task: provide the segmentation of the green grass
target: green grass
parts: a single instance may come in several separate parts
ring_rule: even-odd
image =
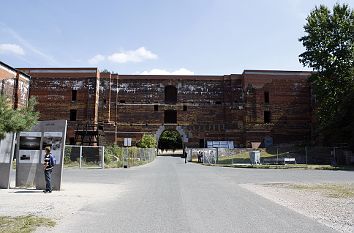
[[[258,165],[242,164],[233,164],[235,165],[229,164],[218,164],[214,165],[210,164],[206,164],[204,165],[213,166],[225,167],[238,168],[245,168],[266,169],[294,169],[315,170],[354,170],[354,166],[340,166],[334,167],[330,165],[317,165],[297,164],[292,164],[278,165],[262,164]]]
[[[301,185],[297,184],[297,185],[290,186],[290,188],[297,189],[303,189],[313,191],[318,191],[322,193],[326,196],[336,198],[354,198],[354,186],[353,184],[349,185],[335,184],[331,184],[311,185]]]
[[[246,151],[235,155],[229,156],[222,156],[218,158],[218,164],[224,164],[243,163],[250,163],[249,151]],[[264,150],[261,150],[261,158],[276,158],[277,156],[276,154],[269,153]],[[288,154],[286,153],[279,153],[278,155],[279,158],[283,157]]]
[[[292,184],[280,183],[277,183],[273,184],[267,184],[264,186],[276,186],[286,188],[301,190],[304,190],[312,192],[319,192],[323,195],[328,197],[337,198],[354,198],[354,184]]]
[[[77,161],[69,161],[71,162],[66,162],[64,163],[64,167],[79,167],[79,162]]]
[[[35,231],[37,227],[43,226],[44,227],[54,227],[56,223],[52,220],[47,218],[32,216],[34,215],[29,215],[27,216],[10,217],[6,216],[0,216],[0,233],[29,233]]]

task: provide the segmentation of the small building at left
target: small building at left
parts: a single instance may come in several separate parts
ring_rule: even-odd
[[[12,108],[15,109],[21,108],[27,106],[29,96],[30,80],[30,76],[0,61],[0,94],[6,96]],[[15,135],[12,133],[7,133],[4,138],[0,139],[0,188],[9,188],[10,182],[10,173],[13,155],[14,153],[15,140],[14,139]]]
[[[27,74],[12,67],[0,61],[0,94],[8,97],[11,104],[14,109],[20,108],[26,106],[28,101],[30,84],[31,77]]]

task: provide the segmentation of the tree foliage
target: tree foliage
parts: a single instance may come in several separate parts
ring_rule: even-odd
[[[144,134],[141,140],[137,143],[137,147],[144,148],[156,148],[157,143],[156,140],[155,136],[151,134]]]
[[[310,80],[315,95],[316,103],[316,114],[320,130],[323,136],[333,138],[339,136],[338,123],[343,120],[349,120],[348,115],[353,114],[347,108],[353,107],[354,75],[354,11],[346,4],[337,4],[333,6],[333,11],[322,5],[314,9],[307,18],[307,22],[304,27],[305,35],[298,40],[302,43],[306,51],[299,56],[299,61],[305,66],[311,67],[315,71]],[[340,122],[348,125],[352,121]]]
[[[35,111],[36,99],[34,98],[30,98],[26,107],[19,109],[13,109],[12,105],[9,99],[5,95],[0,95],[0,139],[4,138],[6,133],[11,132],[17,132],[30,129],[32,126],[36,124],[39,116],[39,113]]]
[[[171,149],[175,150],[176,149],[180,149],[183,147],[182,143],[182,139],[180,135],[177,131],[173,130],[165,130],[161,135],[158,144],[159,149]]]

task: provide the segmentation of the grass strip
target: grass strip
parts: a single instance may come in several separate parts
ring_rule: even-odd
[[[255,165],[245,164],[205,164],[203,165],[210,166],[226,167],[237,168],[245,168],[266,169],[294,169],[315,170],[345,170],[352,171],[354,170],[354,166],[340,166],[322,165],[302,164],[291,164],[279,165],[259,164]]]
[[[56,223],[52,220],[47,218],[34,216],[32,215],[28,215],[26,216],[20,216],[14,217],[4,216],[0,216],[0,233],[29,233],[35,231],[37,227],[54,227]]]
[[[354,198],[354,184],[327,184],[329,183],[323,184],[297,184],[277,183],[273,183],[269,184],[265,184],[264,186],[270,187],[274,186],[277,187],[294,189],[299,190],[303,190],[313,192],[318,192],[325,196],[333,198]]]

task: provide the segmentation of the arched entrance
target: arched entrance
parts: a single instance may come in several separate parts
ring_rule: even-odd
[[[178,131],[174,129],[167,129],[163,131],[158,140],[158,148],[161,153],[159,154],[162,155],[167,155],[171,156],[172,155],[179,156],[183,155],[183,144],[182,137]]]
[[[176,138],[177,136],[178,138],[178,140],[174,140],[178,142],[176,146],[173,147],[178,148],[174,151],[176,155],[177,153],[179,157],[183,155],[183,149],[185,145],[188,141],[188,138],[186,133],[183,127],[179,126],[161,125],[157,131],[156,132],[155,136],[158,143],[159,152],[162,152],[161,147],[167,147],[165,146],[161,146],[160,141],[161,137],[166,131],[166,136],[165,134],[162,138],[165,138],[165,136],[169,137],[168,133],[167,132],[173,132],[172,135],[174,134]],[[170,148],[166,148],[166,151],[164,148],[164,152],[163,154],[170,151],[171,152],[173,152],[173,148],[169,149]],[[162,142],[162,145],[164,145],[164,142]],[[175,154],[174,153],[172,153],[170,154]]]

